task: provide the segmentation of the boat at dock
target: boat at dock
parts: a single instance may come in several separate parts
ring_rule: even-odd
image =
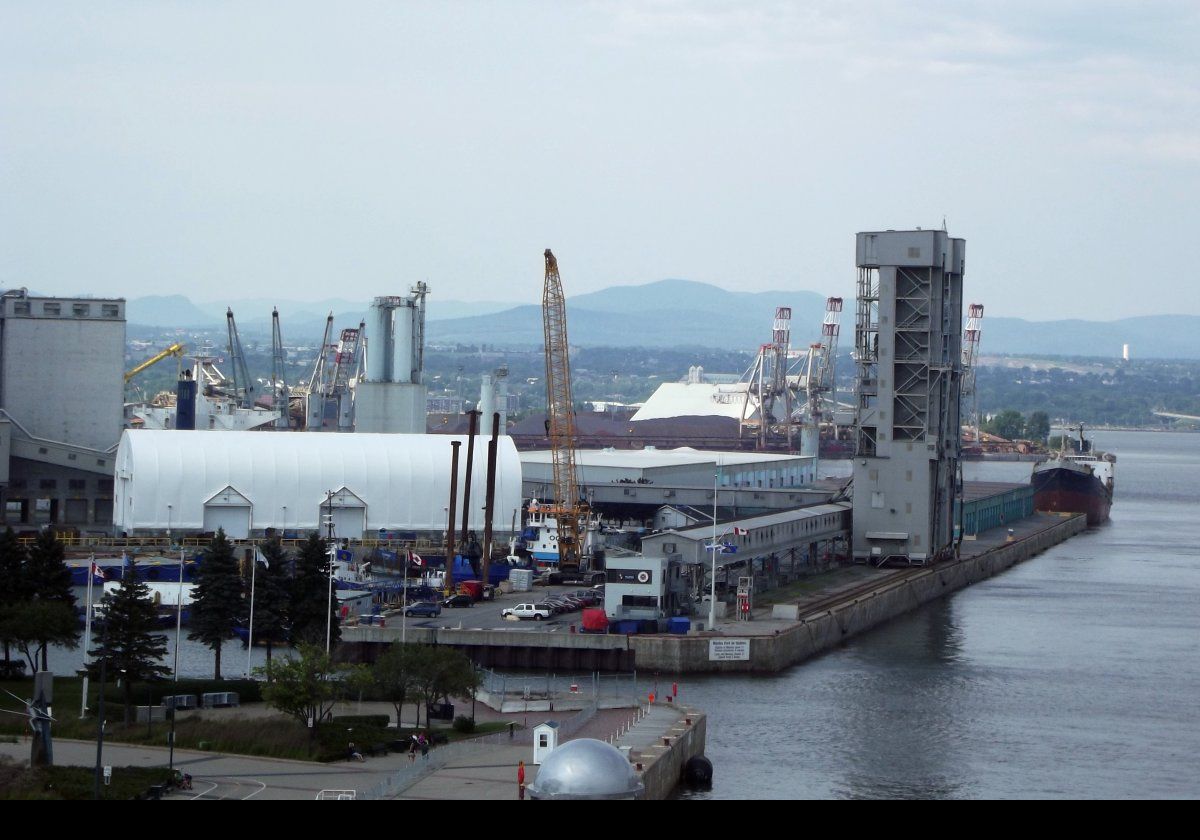
[[[1082,513],[1087,515],[1088,525],[1094,527],[1108,520],[1113,499],[1116,456],[1111,453],[1096,451],[1084,433],[1084,427],[1080,423],[1077,438],[1064,434],[1059,451],[1035,464],[1031,477],[1035,493],[1035,508],[1040,511]]]

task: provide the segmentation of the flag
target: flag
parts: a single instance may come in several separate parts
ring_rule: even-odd
[[[93,583],[102,583],[106,580],[104,571],[93,561],[91,564],[91,572]]]
[[[410,557],[410,561],[415,565],[420,567],[425,565],[425,561],[418,555],[414,552],[410,551],[409,553]]]
[[[735,535],[741,536],[745,536],[749,534],[748,529],[738,527],[734,527],[733,531]]]
[[[260,550],[256,549],[255,552],[255,558],[256,562],[261,563],[264,567],[269,569],[269,563],[265,556]]]

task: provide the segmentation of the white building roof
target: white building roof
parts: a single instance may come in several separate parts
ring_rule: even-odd
[[[317,529],[322,507],[329,491],[364,504],[367,533],[380,529],[443,531],[447,524],[452,440],[460,441],[458,501],[461,509],[467,449],[465,436],[349,433],[125,430],[117,450],[113,520],[118,531],[184,529],[203,529],[205,503],[228,488],[251,504],[251,528]],[[511,437],[499,437],[494,528],[505,529],[521,505],[521,465]],[[477,437],[472,482],[470,528],[482,531],[487,442]]]
[[[777,463],[786,461],[811,460],[811,456],[749,452],[708,451],[685,447],[670,449],[647,447],[642,449],[624,449],[608,448],[596,450],[586,449],[576,449],[575,458],[578,467],[608,467],[634,469],[688,465],[719,464],[723,467],[759,463]],[[519,456],[522,463],[552,465],[552,452],[548,450],[530,450],[521,452]]]
[[[640,409],[630,419],[635,421],[692,416],[721,416],[736,420],[740,419],[748,397],[748,387],[747,383],[721,384],[676,382],[661,384]],[[751,417],[757,409],[756,400],[751,395],[752,406]]]

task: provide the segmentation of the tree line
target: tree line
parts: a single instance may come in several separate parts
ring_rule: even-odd
[[[189,638],[213,650],[215,679],[221,679],[222,645],[250,621],[250,598],[253,585],[253,636],[267,645],[267,665],[254,672],[268,681],[262,693],[269,704],[306,724],[321,721],[348,692],[369,688],[371,693],[394,704],[399,725],[403,705],[423,699],[426,708],[440,697],[470,693],[476,686],[475,669],[468,658],[449,648],[394,644],[371,669],[337,663],[323,648],[328,631],[331,645],[340,641],[336,601],[330,598],[330,545],[315,532],[291,555],[277,538],[265,540],[249,563],[241,564],[223,531],[219,531],[204,551],[193,580]],[[5,664],[11,672],[13,651],[25,657],[31,671],[47,670],[47,650],[52,644],[77,649],[82,635],[71,578],[62,543],[49,531],[42,532],[27,550],[9,527],[0,538],[0,632]],[[160,680],[168,676],[166,637],[158,632],[158,608],[146,583],[139,579],[136,562],[127,561],[119,586],[100,599],[88,671],[122,681],[126,724],[133,706],[132,684]],[[300,656],[280,661],[271,658],[274,645],[295,646]]]

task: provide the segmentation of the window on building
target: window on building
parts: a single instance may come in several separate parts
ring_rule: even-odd
[[[27,484],[26,480],[22,478],[18,479],[11,479],[9,486],[11,490],[23,490],[26,488]]]
[[[39,488],[43,490],[53,490],[57,488],[57,483],[56,479],[41,479],[39,482]]]
[[[658,600],[657,596],[624,595],[622,599],[622,606],[628,607],[647,608],[654,609],[658,607]]]
[[[86,480],[82,479],[70,479],[68,485],[70,490],[75,491],[86,491]]]
[[[75,317],[86,317],[90,316],[91,312],[90,304],[84,303],[74,303],[72,307],[72,312]]]
[[[102,316],[110,318],[116,318],[120,316],[119,306],[115,304],[102,304]]]
[[[43,304],[43,314],[47,316],[57,316],[61,315],[61,305],[57,302],[47,302]]]
[[[13,310],[14,315],[29,315],[31,312],[30,304],[27,302],[18,302],[14,303]]]
[[[112,494],[114,487],[114,479],[100,479],[98,482],[98,488],[100,492]]]

